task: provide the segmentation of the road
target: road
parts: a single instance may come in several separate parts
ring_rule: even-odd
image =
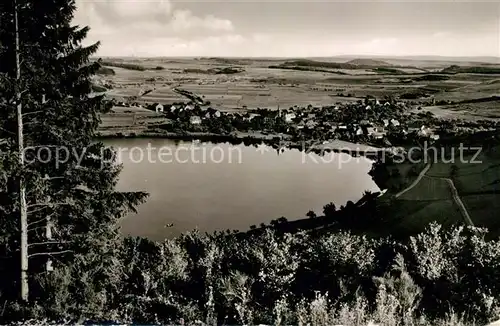
[[[451,190],[452,195],[462,214],[467,223],[468,224],[474,228],[474,224],[465,206],[462,201],[454,184],[453,180],[452,180],[448,178],[441,178],[447,182]]]
[[[395,199],[399,197],[408,191],[412,189],[418,184],[428,171],[430,169],[431,165],[429,162],[419,174],[416,180],[410,185],[406,188],[395,195]]]

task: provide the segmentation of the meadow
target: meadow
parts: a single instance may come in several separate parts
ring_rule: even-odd
[[[459,196],[475,227],[483,227],[491,230],[491,236],[499,236],[500,222],[497,215],[500,208],[500,158],[498,154],[499,146],[488,149],[484,148],[478,156],[474,157],[475,153],[465,153],[462,160],[457,159],[453,162],[446,162],[450,157],[445,157],[446,161],[440,158],[432,164],[430,168],[418,184],[397,198],[393,197],[390,191],[382,198],[382,203],[390,203],[386,210],[382,209],[380,213],[386,216],[382,229],[388,229],[392,233],[407,233],[420,232],[425,226],[434,221],[446,226],[462,224],[469,224],[462,214],[456,201],[453,197],[451,189],[447,179],[452,181],[457,190]],[[404,171],[408,171],[408,163],[394,166],[401,171],[401,175],[406,175]],[[419,171],[423,170],[420,165]]]
[[[482,99],[498,95],[500,76],[497,66],[460,62],[460,69],[453,68],[456,62],[415,60],[383,60],[357,59],[348,61],[320,59],[309,60],[265,59],[180,58],[173,59],[163,58],[125,59],[107,58],[102,62],[109,68],[114,70],[114,74],[107,72],[97,77],[97,83],[112,85],[109,96],[120,100],[132,96],[138,96],[147,89],[151,93],[139,98],[140,102],[159,102],[167,104],[188,99],[172,90],[177,87],[190,91],[210,102],[211,106],[221,110],[229,110],[251,108],[288,108],[292,106],[320,106],[331,105],[338,102],[355,101],[369,95],[379,98],[386,96],[397,96],[413,99],[426,109],[437,112],[443,111],[452,116],[460,116],[462,111],[472,116],[489,117],[500,114],[494,106],[499,101],[470,103],[460,103],[469,100]],[[441,105],[430,104],[431,97]]]

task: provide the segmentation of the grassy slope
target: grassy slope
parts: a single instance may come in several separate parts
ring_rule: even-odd
[[[415,232],[423,230],[428,223],[436,221],[445,225],[451,225],[463,222],[463,218],[456,204],[452,199],[450,190],[445,180],[438,178],[450,178],[452,163],[437,162],[431,168],[419,184],[396,200],[388,218],[385,227],[397,232]],[[463,164],[458,160],[454,163],[458,168],[457,176],[454,180],[455,185],[475,225],[479,227],[487,227],[494,236],[500,234],[500,220],[499,216],[500,208],[500,157],[498,153],[492,154],[485,151],[474,160],[483,162],[476,164],[464,162],[472,159],[472,155],[465,155]]]

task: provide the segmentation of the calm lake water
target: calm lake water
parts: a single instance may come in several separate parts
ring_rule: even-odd
[[[332,201],[339,207],[349,200],[357,201],[365,190],[375,191],[379,190],[368,174],[372,162],[365,158],[354,158],[346,154],[329,154],[323,157],[294,150],[286,150],[278,154],[277,150],[266,146],[255,147],[240,145],[183,142],[161,139],[116,139],[103,142],[118,150],[118,157],[124,166],[118,185],[119,190],[150,192],[149,201],[138,208],[138,214],[131,214],[122,221],[122,231],[126,234],[146,237],[157,240],[178,235],[182,232],[195,229],[208,232],[227,229],[246,230],[252,225],[257,225],[263,222],[267,224],[273,219],[284,216],[291,220],[303,218],[310,209],[320,214],[324,205]]]

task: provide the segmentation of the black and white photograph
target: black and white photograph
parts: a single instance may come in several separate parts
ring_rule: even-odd
[[[500,326],[500,1],[397,0],[1,0],[0,5],[0,325],[158,325],[395,326]]]

